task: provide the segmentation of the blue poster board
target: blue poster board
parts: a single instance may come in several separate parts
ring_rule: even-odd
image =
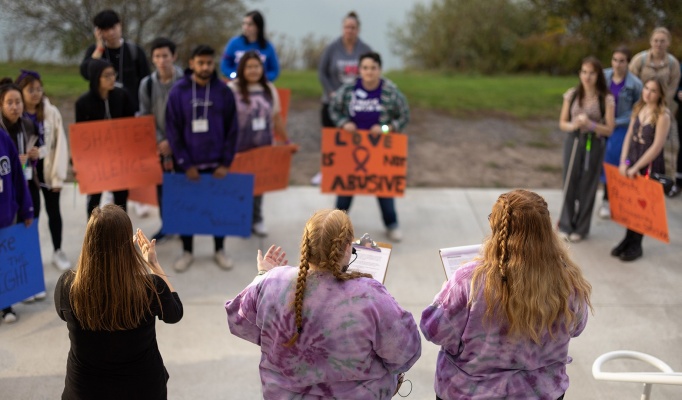
[[[30,227],[26,228],[23,222],[0,230],[0,308],[8,307],[27,298],[45,290],[44,274],[40,250],[38,231],[38,220],[34,220]]]
[[[165,173],[163,178],[162,215],[164,233],[185,235],[204,234],[219,236],[238,236],[247,237],[251,235],[254,176],[250,174],[239,174],[229,173],[224,179],[217,179],[208,174],[201,174],[199,181],[190,181],[185,174],[177,174]]]

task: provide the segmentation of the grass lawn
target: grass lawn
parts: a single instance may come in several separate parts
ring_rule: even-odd
[[[528,118],[558,118],[563,93],[578,82],[578,77],[553,77],[542,75],[520,75],[498,76],[465,75],[441,72],[402,71],[388,73],[387,77],[395,82],[405,95],[412,106],[442,110],[460,116],[507,115],[523,119]],[[0,63],[0,76],[16,78],[21,68],[35,69],[42,74],[47,96],[57,99],[75,99],[81,94],[88,90],[88,84],[79,74],[78,66],[67,66],[27,62],[25,63]],[[317,100],[322,94],[316,71],[283,71],[276,83],[279,87],[291,88],[294,100],[312,99]]]

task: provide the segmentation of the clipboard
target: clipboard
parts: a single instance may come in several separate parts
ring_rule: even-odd
[[[356,251],[357,256],[353,262],[349,266],[348,271],[356,271],[370,274],[376,280],[384,284],[385,279],[392,250],[392,245],[387,243],[372,241],[370,238],[370,243],[360,244],[361,238],[353,242],[353,247]]]
[[[443,248],[438,251],[441,258],[443,268],[446,276],[446,280],[449,280],[454,274],[456,270],[464,264],[469,262],[478,256],[480,256],[480,252],[482,249],[482,244],[478,244],[474,245],[460,246],[457,247]]]

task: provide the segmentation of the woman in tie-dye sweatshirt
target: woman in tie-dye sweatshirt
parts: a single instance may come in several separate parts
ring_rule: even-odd
[[[264,399],[390,399],[396,391],[398,375],[406,371],[414,364],[421,354],[420,336],[412,315],[400,307],[381,283],[362,273],[345,271],[351,260],[353,229],[347,214],[339,210],[324,210],[316,212],[309,220],[304,230],[301,247],[300,267],[283,266],[272,268],[286,263],[280,249],[271,247],[264,258],[259,251],[258,260],[259,276],[233,300],[228,301],[225,305],[229,327],[232,333],[261,347],[260,372]]]
[[[420,327],[426,339],[441,346],[436,368],[435,391],[439,399],[537,399],[548,400],[561,399],[569,384],[565,366],[572,361],[568,354],[568,345],[571,338],[579,335],[586,326],[591,286],[584,278],[580,269],[569,257],[564,244],[554,233],[546,201],[535,193],[516,189],[499,197],[489,217],[491,234],[483,245],[482,257],[461,267],[444,286],[431,305],[423,311]]]

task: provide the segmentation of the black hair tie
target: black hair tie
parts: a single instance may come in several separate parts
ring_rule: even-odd
[[[303,330],[302,327],[298,327],[300,328],[297,328],[297,333],[300,335],[301,334]]]

